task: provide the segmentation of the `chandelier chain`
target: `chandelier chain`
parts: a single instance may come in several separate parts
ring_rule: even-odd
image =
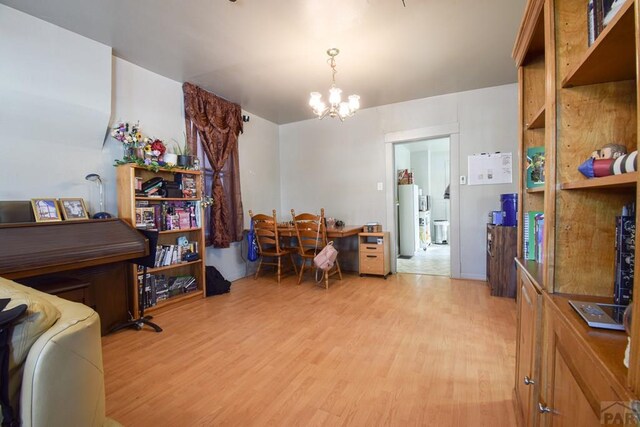
[[[335,76],[337,72],[336,67],[336,65],[335,56],[331,56],[327,61],[329,64],[332,70],[332,78],[333,84],[335,87]]]

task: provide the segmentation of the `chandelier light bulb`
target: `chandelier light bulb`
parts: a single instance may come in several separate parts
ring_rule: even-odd
[[[323,101],[321,101],[321,97],[322,95],[318,92],[311,92],[310,96],[309,105],[313,108],[314,108],[319,104]]]
[[[329,56],[328,63],[332,71],[332,84],[329,90],[328,107],[321,99],[322,95],[318,92],[311,92],[309,101],[309,105],[314,113],[321,119],[327,116],[340,118],[341,121],[348,117],[352,117],[360,107],[360,97],[357,95],[350,95],[347,102],[342,102],[342,90],[335,85],[335,76],[337,72],[335,58],[339,53],[338,48],[332,48],[326,51]]]
[[[351,95],[348,97],[349,101],[349,106],[351,110],[355,112],[355,111],[359,109],[360,105],[360,96],[356,95]]]
[[[327,109],[325,102],[319,101],[313,109],[315,114],[318,115],[322,115]]]
[[[350,115],[351,111],[348,103],[346,102],[342,102],[339,104],[339,108],[338,113],[340,116],[344,118]]]
[[[329,96],[329,103],[333,105],[335,105],[340,104],[341,100],[341,94],[342,90],[334,86],[329,91],[330,95]]]

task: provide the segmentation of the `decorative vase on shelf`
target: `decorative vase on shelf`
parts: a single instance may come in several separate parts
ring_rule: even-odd
[[[177,165],[180,167],[185,168],[189,167],[189,156],[185,155],[178,155],[177,158]]]
[[[125,144],[127,143],[123,144],[123,160],[126,161],[130,161],[136,157],[136,155],[135,148],[133,144]]]

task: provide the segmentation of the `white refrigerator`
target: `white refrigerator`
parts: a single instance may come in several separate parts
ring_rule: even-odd
[[[419,236],[418,192],[418,186],[413,184],[398,185],[399,221],[399,233],[400,255],[407,256],[413,256],[419,248],[420,241]]]

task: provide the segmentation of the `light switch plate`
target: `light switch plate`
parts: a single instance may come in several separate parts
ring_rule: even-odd
[[[377,190],[379,191],[383,191],[383,184],[382,182],[378,182],[377,185]]]
[[[460,181],[459,181],[461,185],[465,185],[467,183],[466,176],[462,175],[460,177]]]

